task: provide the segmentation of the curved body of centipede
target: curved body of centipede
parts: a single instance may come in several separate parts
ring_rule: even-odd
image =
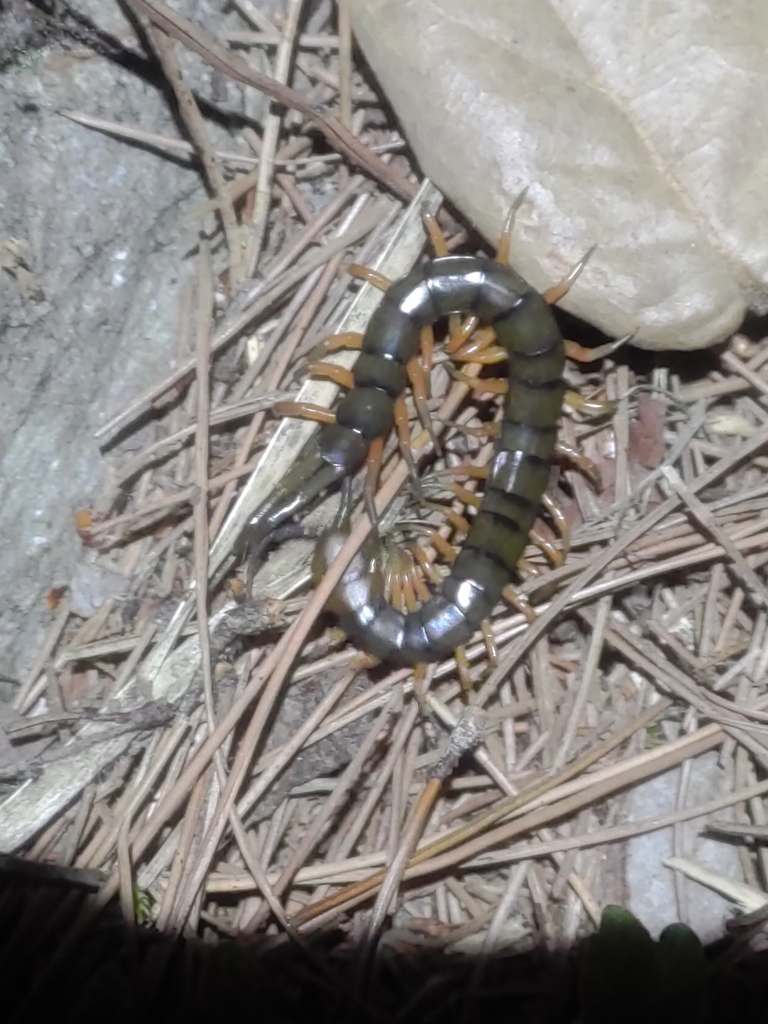
[[[337,406],[335,422],[324,424],[307,454],[282,481],[272,498],[259,508],[247,528],[246,540],[257,547],[277,526],[332,485],[356,473],[365,464],[371,445],[388,435],[394,424],[396,404],[408,383],[407,365],[418,353],[421,329],[454,312],[472,314],[493,328],[498,345],[506,351],[508,385],[501,424],[487,476],[484,496],[461,550],[438,592],[414,612],[403,613],[388,603],[375,546],[368,545],[353,559],[328,604],[349,636],[368,653],[394,664],[413,665],[441,660],[466,643],[491,612],[511,580],[538,512],[547,483],[565,389],[562,379],[565,359],[565,344],[547,301],[510,268],[486,256],[440,256],[427,262],[388,288],[362,339],[360,355],[353,369],[353,387]],[[334,531],[319,542],[316,565],[329,565],[342,545],[345,536]]]

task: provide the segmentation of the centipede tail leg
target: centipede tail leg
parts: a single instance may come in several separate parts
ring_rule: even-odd
[[[562,281],[541,293],[544,300],[547,304],[552,304],[556,303],[566,295],[582,272],[595,250],[596,245],[593,245],[563,279]]]

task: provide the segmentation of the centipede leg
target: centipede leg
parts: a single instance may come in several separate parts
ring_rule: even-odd
[[[518,593],[510,584],[502,592],[502,596],[508,603],[518,611],[523,614],[529,623],[535,622],[537,617],[535,612],[530,602],[526,596]]]
[[[427,541],[432,544],[441,556],[450,564],[454,562],[457,556],[456,552],[449,542],[436,530],[431,530],[426,535]]]
[[[414,401],[421,425],[428,432],[433,443],[435,454],[440,455],[441,449],[436,435],[434,431],[427,403],[427,386],[422,364],[418,357],[413,357],[406,365],[406,370],[412,390]]]
[[[542,504],[547,511],[556,529],[560,536],[562,545],[562,561],[567,558],[570,548],[570,526],[568,522],[564,511],[562,507],[550,493],[546,492],[542,496],[541,500]]]
[[[378,528],[378,515],[375,503],[375,496],[383,459],[384,437],[378,437],[371,442],[366,459],[366,477],[363,492],[364,503],[369,520],[374,528]]]
[[[509,265],[510,246],[511,238],[516,214],[521,205],[524,200],[528,190],[526,186],[516,198],[511,206],[506,218],[499,241],[495,257],[496,261],[505,265]]]
[[[596,491],[600,492],[603,488],[601,475],[600,471],[593,461],[577,448],[562,441],[557,441],[555,448],[555,455],[568,461],[582,472],[592,483]]]
[[[472,362],[484,365],[489,365],[504,361],[508,358],[508,351],[501,346],[492,344],[496,338],[496,332],[491,328],[485,328],[475,332],[471,339],[451,355],[453,362]]]
[[[566,356],[571,360],[582,363],[590,363],[606,357],[612,354],[635,337],[633,333],[615,340],[593,348],[585,347],[571,340],[565,340],[564,343]]]
[[[442,578],[436,569],[434,563],[425,550],[419,545],[414,544],[409,548],[427,578],[430,579],[433,584],[438,585],[442,582]]]
[[[586,399],[577,392],[571,390],[567,390],[563,400],[565,405],[574,410],[585,414],[590,417],[597,417],[614,414],[618,405],[616,401],[608,400]]]
[[[498,663],[498,647],[493,629],[492,623],[488,620],[483,620],[480,625],[480,628],[484,639],[489,665],[494,668]]]
[[[308,367],[308,371],[311,376],[315,378],[329,380],[346,389],[352,389],[355,385],[354,376],[351,370],[336,364],[324,362],[311,362]]]
[[[436,257],[440,257],[447,256],[449,252],[447,242],[444,234],[438,223],[436,218],[431,212],[424,210],[422,214],[422,220]]]
[[[420,336],[420,347],[421,365],[426,387],[427,397],[431,397],[431,388],[430,383],[434,360],[435,338],[433,327],[430,325],[422,329]]]
[[[456,663],[462,694],[465,700],[473,688],[473,683],[469,673],[470,665],[466,650],[463,646],[455,648],[454,657]]]
[[[450,337],[444,346],[445,353],[451,356],[465,345],[477,329],[480,319],[476,316],[468,316],[455,331],[451,331]]]
[[[411,446],[411,433],[407,407],[404,399],[401,395],[394,403],[394,419],[402,457],[407,465],[414,494],[419,502],[423,502],[423,494]]]
[[[563,555],[553,542],[535,527],[532,527],[528,534],[530,541],[538,547],[542,551],[549,561],[552,566],[556,568],[560,567],[564,561]]]
[[[364,281],[385,292],[391,286],[392,282],[387,276],[373,269],[357,264],[351,264],[348,268],[348,272],[351,276]]]
[[[357,332],[343,332],[338,334],[329,336],[322,340],[313,350],[313,354],[316,353],[318,358],[322,355],[341,350],[358,350],[362,349],[364,334]]]
[[[427,663],[418,663],[413,670],[413,692],[419,708],[419,712],[421,717],[425,723],[433,723],[434,716],[426,701],[426,697],[430,682],[429,667]]]
[[[448,506],[441,504],[437,502],[427,501],[426,506],[431,509],[440,512],[455,529],[465,534],[469,533],[470,528],[470,524],[465,517]]]
[[[452,370],[452,376],[456,381],[467,385],[475,395],[488,394],[505,394],[509,389],[509,381],[504,378],[473,378],[457,370]]]
[[[330,424],[335,423],[336,419],[335,413],[325,407],[309,403],[302,403],[291,401],[283,401],[274,404],[273,411],[278,415],[305,419],[324,424]]]
[[[558,284],[547,289],[542,294],[543,299],[549,304],[553,304],[557,302],[566,295],[581,273],[594,252],[596,247],[594,244],[584,255],[566,276]]]
[[[457,432],[466,436],[482,439],[495,439],[499,436],[500,430],[500,423],[496,421],[486,423],[473,426],[469,426],[454,420],[439,419],[445,426]]]
[[[462,486],[454,481],[450,486],[451,492],[465,504],[476,508],[480,507],[482,500],[480,496]]]

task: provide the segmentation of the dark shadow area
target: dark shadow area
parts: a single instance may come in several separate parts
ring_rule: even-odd
[[[431,1021],[536,1024],[666,1022],[749,1023],[768,1020],[768,961],[765,954],[747,953],[739,934],[703,951],[693,936],[694,957],[679,954],[691,942],[678,934],[656,944],[602,925],[600,936],[569,950],[495,954],[486,960],[448,954],[437,948],[394,949],[388,937],[367,961],[344,928],[310,938],[306,949],[274,936],[240,942],[215,936],[209,928],[204,938],[183,939],[126,926],[116,905],[95,912],[87,888],[64,879],[55,883],[23,875],[11,861],[12,871],[0,870],[0,923],[4,1021],[14,1024],[45,1020],[60,1022],[223,1022],[247,1020],[339,1024],[356,1021],[426,1024]],[[649,1012],[648,996],[664,985],[672,988]]]

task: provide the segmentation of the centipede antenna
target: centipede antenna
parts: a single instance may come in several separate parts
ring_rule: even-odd
[[[588,249],[577,263],[559,283],[542,292],[542,298],[549,304],[553,304],[557,302],[566,295],[577,279],[580,275],[597,248],[596,242]]]
[[[636,336],[636,331],[615,340],[592,348],[583,346],[571,340],[564,340],[565,351],[568,358],[580,363],[590,363],[611,355],[624,345],[632,341]]]
[[[513,202],[506,217],[495,256],[496,261],[505,265],[509,265],[509,260],[510,242],[516,214],[523,202],[528,192],[528,186],[526,186],[518,195]]]

